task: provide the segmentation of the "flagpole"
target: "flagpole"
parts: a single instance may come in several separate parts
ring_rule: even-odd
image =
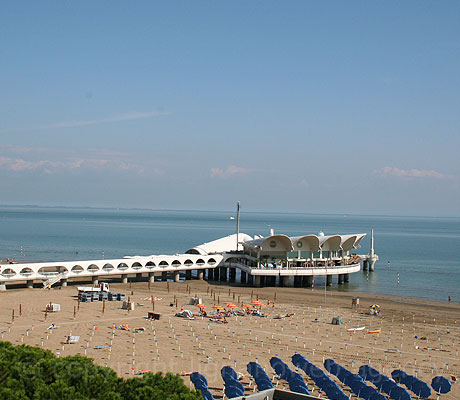
[[[236,227],[236,251],[238,251],[239,237],[239,230],[240,212],[240,201],[238,201],[237,204],[237,210]]]

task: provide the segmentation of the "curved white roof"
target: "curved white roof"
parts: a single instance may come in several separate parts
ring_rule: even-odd
[[[264,251],[292,251],[292,241],[287,235],[278,234],[264,237],[249,241],[246,242],[242,245],[247,245],[251,247],[256,247]]]
[[[300,236],[291,238],[292,243],[295,250],[304,251],[308,251],[315,252],[319,251],[320,247],[320,241],[318,236],[314,235],[303,235],[305,236]]]
[[[291,251],[295,250],[316,252],[320,250],[329,251],[337,251],[342,250],[347,251],[358,248],[360,242],[367,234],[329,235],[309,235],[290,237],[278,234],[270,236],[247,241],[242,244],[246,247],[252,247],[264,251]]]
[[[189,249],[184,253],[188,254],[196,254],[205,255],[219,253],[234,251],[236,250],[236,233],[210,242],[199,245],[193,248]],[[240,233],[238,236],[239,243],[238,246],[238,250],[242,250],[243,248],[241,243],[253,240],[252,237],[244,233]]]

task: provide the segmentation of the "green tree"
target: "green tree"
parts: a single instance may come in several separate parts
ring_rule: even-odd
[[[95,365],[91,359],[77,355],[63,358],[58,358],[49,351],[25,345],[15,346],[8,342],[0,342],[0,399],[23,400],[88,400],[92,399],[101,400],[195,400],[202,399],[201,394],[195,391],[190,391],[179,376],[169,373],[165,375],[161,373],[152,374],[148,373],[140,378],[123,379],[118,377],[112,369]]]

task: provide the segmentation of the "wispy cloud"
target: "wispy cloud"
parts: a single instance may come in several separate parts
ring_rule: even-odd
[[[226,167],[222,169],[223,168],[211,168],[210,172],[210,176],[213,178],[227,179],[236,175],[243,175],[252,172],[253,170],[249,168],[246,168],[233,165],[230,165]]]
[[[151,163],[144,163],[134,159],[129,154],[105,149],[73,150],[62,150],[47,148],[22,147],[7,145],[0,145],[0,170],[16,173],[35,172],[44,174],[48,174],[84,171],[89,172],[99,170],[110,172],[128,172],[136,174],[160,175],[164,172]]]
[[[169,115],[169,112],[157,111],[151,111],[147,112],[135,112],[123,113],[104,118],[88,120],[79,120],[65,121],[54,123],[48,125],[40,126],[39,129],[49,129],[66,128],[70,128],[86,126],[99,124],[110,123],[133,120],[150,118],[159,116],[164,115]]]
[[[408,169],[401,169],[399,168],[387,166],[380,169],[374,171],[375,174],[382,176],[386,176],[386,177],[390,176],[402,178],[420,178],[443,179],[450,179],[455,178],[451,175],[446,174],[433,170]]]
[[[303,186],[307,187],[309,186],[309,182],[305,179],[303,179],[300,181],[300,185]]]

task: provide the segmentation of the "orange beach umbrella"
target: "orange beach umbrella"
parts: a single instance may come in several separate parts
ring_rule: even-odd
[[[205,308],[206,306],[202,304],[197,304],[196,306],[200,308]]]

